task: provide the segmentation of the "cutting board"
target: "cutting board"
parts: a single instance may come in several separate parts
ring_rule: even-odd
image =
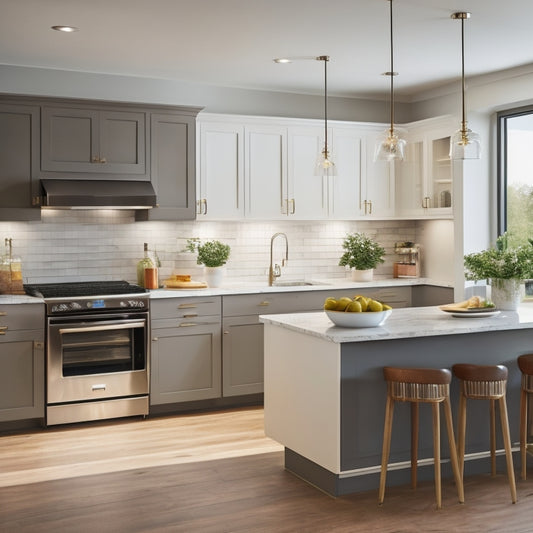
[[[192,289],[207,288],[207,283],[203,281],[184,281],[172,280],[168,280],[164,282],[165,288],[170,289]]]

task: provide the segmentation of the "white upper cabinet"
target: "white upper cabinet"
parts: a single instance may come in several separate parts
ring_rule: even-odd
[[[379,130],[376,126],[350,123],[334,123],[328,130],[328,144],[336,165],[337,175],[324,177],[315,173],[317,159],[324,146],[323,122],[319,120],[274,119],[255,117],[241,117],[205,114],[199,116],[199,172],[197,180],[197,219],[236,219],[279,220],[283,219],[312,220],[330,219],[347,220],[371,217],[391,217],[394,213],[394,176],[389,163],[373,163],[373,134]]]
[[[450,133],[453,132],[453,125],[450,119],[438,118],[408,125],[409,131],[405,161],[396,163],[396,198],[397,214],[405,216],[414,216],[421,218],[450,217],[453,213],[453,166],[449,156]]]
[[[197,181],[197,219],[239,219],[244,217],[244,128],[243,124],[227,123],[199,123],[199,155]]]
[[[245,214],[247,218],[271,220],[278,218],[294,211],[294,202],[290,203],[288,196],[287,171],[287,130],[284,126],[256,125],[245,126]]]
[[[387,161],[373,161],[376,138],[381,132],[381,130],[368,133],[365,137],[363,151],[364,155],[362,163],[360,200],[360,216],[367,218],[374,218],[393,217],[395,214],[395,182],[394,165]]]

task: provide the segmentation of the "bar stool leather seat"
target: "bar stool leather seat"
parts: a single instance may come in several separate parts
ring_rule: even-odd
[[[526,460],[527,456],[527,429],[528,407],[528,395],[533,392],[533,354],[525,354],[517,357],[517,363],[522,374],[521,385],[520,408],[520,444],[521,466],[521,479],[526,480],[527,475],[526,470],[527,464]]]
[[[432,404],[435,486],[437,510],[441,508],[442,502],[441,483],[440,436],[440,417],[439,404],[443,404],[448,436],[451,462],[460,503],[464,503],[464,495],[462,479],[459,469],[455,444],[449,394],[449,389],[452,373],[446,369],[384,367],[383,371],[387,386],[387,396],[383,442],[380,483],[378,501],[380,505],[384,502],[387,468],[389,459],[393,417],[394,403],[398,401],[411,403],[411,486],[416,489],[417,479],[419,416],[419,403],[427,403]]]
[[[453,374],[461,381],[459,403],[457,452],[460,472],[463,477],[465,448],[466,426],[466,399],[490,400],[490,438],[491,472],[494,477],[496,470],[496,461],[495,454],[496,448],[495,425],[495,403],[498,399],[502,434],[506,457],[507,469],[512,503],[516,503],[517,498],[508,419],[506,399],[506,390],[508,374],[508,369],[503,365],[489,365],[457,364],[452,367]]]

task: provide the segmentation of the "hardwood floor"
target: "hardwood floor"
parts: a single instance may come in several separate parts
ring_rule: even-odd
[[[133,419],[101,423],[81,424],[0,436],[0,532],[200,532],[205,533],[238,532],[385,532],[495,532],[524,533],[533,531],[533,470],[528,481],[517,480],[518,502],[512,506],[505,473],[465,478],[465,505],[459,504],[451,480],[443,480],[443,510],[435,511],[433,483],[422,483],[417,491],[404,487],[387,487],[384,506],[377,506],[377,491],[337,498],[326,495],[284,470],[282,448],[264,436],[262,408],[248,408],[211,413],[193,414],[143,420]]]

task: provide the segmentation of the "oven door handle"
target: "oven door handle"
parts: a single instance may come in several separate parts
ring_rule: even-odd
[[[131,322],[118,324],[102,325],[98,326],[98,325],[86,327],[62,328],[58,329],[60,334],[73,333],[80,333],[96,331],[113,330],[117,330],[137,328],[145,328],[145,320],[142,321]]]

